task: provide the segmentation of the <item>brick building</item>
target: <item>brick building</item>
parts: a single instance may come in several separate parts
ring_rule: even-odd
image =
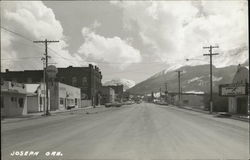
[[[98,67],[97,67],[90,64],[89,65],[88,67],[74,67],[70,66],[66,68],[58,68],[57,67],[58,71],[55,81],[57,82],[61,82],[65,84],[77,87],[81,89],[81,99],[89,100],[93,100],[92,101],[93,104],[97,104],[100,100],[100,92],[102,75],[101,72]],[[39,83],[43,81],[43,70],[32,70],[16,71],[12,71],[6,70],[6,72],[1,73],[1,79],[4,80],[17,82],[26,83]]]

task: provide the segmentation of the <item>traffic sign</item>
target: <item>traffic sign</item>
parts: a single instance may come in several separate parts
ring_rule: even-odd
[[[56,67],[57,66],[51,65],[49,66],[48,66],[46,70],[47,72],[48,77],[51,78],[55,78],[58,71]]]
[[[227,84],[219,85],[219,95],[222,96],[230,97],[239,96],[243,96],[248,94],[248,85],[247,83],[243,84],[239,84],[235,83],[237,84]]]

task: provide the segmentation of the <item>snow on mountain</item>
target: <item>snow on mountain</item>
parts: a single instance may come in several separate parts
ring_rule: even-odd
[[[113,85],[123,85],[124,86],[124,90],[126,90],[133,87],[134,85],[135,87],[135,82],[131,80],[120,78],[116,78],[118,79],[114,79],[107,81],[103,84],[104,86]]]
[[[223,77],[219,77],[213,76],[213,82],[219,81],[223,79]]]
[[[164,69],[164,70],[157,73],[152,76],[151,78],[153,78],[157,77],[161,75],[164,75],[172,71],[176,70],[184,65],[178,64],[171,66],[166,69]]]
[[[248,47],[243,45],[242,47],[235,48],[227,51],[221,52],[220,52],[218,56],[215,56],[214,60],[213,58],[214,64],[217,68],[221,68],[226,66],[233,65],[243,64],[249,57],[248,51]]]
[[[202,79],[200,78],[203,78],[203,76],[202,76],[200,77],[196,77],[191,79],[186,82],[189,83]]]
[[[181,87],[183,92],[189,91],[202,92],[208,93],[210,88],[210,80],[209,76],[210,72],[210,68],[209,64],[205,64],[207,65],[187,66],[183,66],[179,68],[176,69],[184,71],[186,71],[181,73]],[[168,91],[173,92],[177,92],[178,90],[178,76],[176,72],[175,71],[177,70],[164,70],[160,72],[158,72],[162,74],[157,74],[146,80],[139,83],[133,87],[129,89],[129,92],[137,94],[145,94],[153,92],[158,92],[160,88],[165,92],[166,82],[167,84]],[[224,84],[231,83],[236,72],[238,66],[236,65],[231,65],[233,66],[229,66],[221,68],[217,68],[213,65],[213,88],[214,92],[218,92],[218,87],[220,84]],[[163,74],[163,73],[167,73],[168,74]]]
[[[197,91],[191,90],[193,91],[185,91],[185,93],[198,94],[203,94],[205,93],[201,91]]]
[[[164,70],[163,73],[166,74],[171,71],[175,70],[183,66],[184,65],[178,64],[176,65],[175,65],[171,67],[169,67],[169,68]]]

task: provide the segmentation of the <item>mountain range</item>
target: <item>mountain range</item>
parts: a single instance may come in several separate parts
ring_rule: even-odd
[[[115,85],[115,86],[118,85],[123,85],[124,91],[134,86],[135,86],[135,82],[134,81],[122,78],[117,78],[119,79],[114,79],[107,81],[103,84],[104,86]]]
[[[210,89],[210,64],[205,65],[189,66],[183,66],[173,67],[164,70],[141,82],[137,84],[133,87],[127,90],[129,92],[133,94],[147,94],[153,92],[158,92],[161,90],[163,93],[167,87],[168,92],[178,92],[178,73],[175,71],[179,70],[182,71],[180,78],[181,84],[181,88],[182,92],[200,92],[209,93]],[[227,67],[217,68],[214,66],[212,67],[213,73],[213,91],[218,93],[218,85],[223,84],[231,83],[236,72],[238,67],[237,65],[232,65]],[[248,66],[248,61],[242,65],[244,66]]]

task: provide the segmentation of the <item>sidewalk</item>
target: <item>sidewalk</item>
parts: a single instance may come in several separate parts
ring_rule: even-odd
[[[54,116],[58,114],[67,114],[77,112],[85,112],[85,114],[90,114],[99,112],[103,112],[107,110],[109,110],[109,108],[105,108],[104,104],[99,106],[96,106],[95,108],[92,106],[81,108],[75,108],[68,110],[62,110],[50,111],[50,116]],[[13,117],[1,119],[1,123],[11,123],[15,122],[28,120],[41,118],[45,117],[44,114],[44,112],[40,112],[36,113],[30,113],[26,115],[15,117]]]
[[[230,115],[229,117],[225,117],[223,118],[228,118],[242,121],[249,122],[249,116],[236,114],[230,114]],[[209,113],[211,112],[200,109],[188,106],[176,106],[179,108],[190,110],[197,112],[203,113],[206,114],[211,114]],[[220,112],[213,112],[214,117],[215,116],[218,116]]]

